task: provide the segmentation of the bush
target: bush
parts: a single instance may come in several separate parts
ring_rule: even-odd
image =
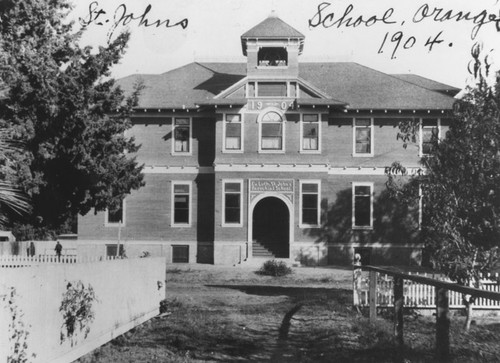
[[[292,269],[286,265],[286,263],[282,261],[272,260],[271,260],[264,262],[264,263],[258,272],[259,274],[263,275],[276,276],[274,277],[281,276],[285,276],[293,273]]]

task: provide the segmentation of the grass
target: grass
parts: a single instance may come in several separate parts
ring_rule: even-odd
[[[352,307],[351,272],[325,269],[308,270],[294,269],[294,274],[283,278],[255,275],[255,270],[207,267],[203,269],[172,269],[167,272],[167,296],[165,304],[170,315],[150,321],[88,355],[82,362],[205,362],[209,361],[336,362],[391,362],[395,361],[418,362],[434,362],[435,326],[433,317],[426,317],[413,314],[405,317],[405,349],[397,349],[392,338],[393,324],[389,313],[384,314],[372,325],[366,316],[357,314]],[[463,317],[453,317],[450,334],[453,362],[500,362],[500,324],[476,325],[467,333],[462,330]]]

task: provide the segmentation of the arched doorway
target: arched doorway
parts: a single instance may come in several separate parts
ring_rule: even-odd
[[[290,213],[287,205],[280,199],[276,197],[265,197],[256,204],[253,210],[252,218],[253,222],[252,227],[252,237],[253,241],[252,248],[252,253],[254,257],[266,257],[289,258],[290,224]]]

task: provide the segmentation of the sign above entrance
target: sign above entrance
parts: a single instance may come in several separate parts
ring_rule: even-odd
[[[294,192],[294,181],[291,179],[282,180],[270,179],[260,179],[258,180],[250,180],[250,192]]]

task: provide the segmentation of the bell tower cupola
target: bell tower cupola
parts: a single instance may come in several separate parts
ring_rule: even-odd
[[[247,76],[252,77],[271,76],[298,77],[298,56],[302,53],[303,49],[305,36],[279,18],[273,10],[268,18],[243,34],[241,38],[243,55],[247,56]]]

